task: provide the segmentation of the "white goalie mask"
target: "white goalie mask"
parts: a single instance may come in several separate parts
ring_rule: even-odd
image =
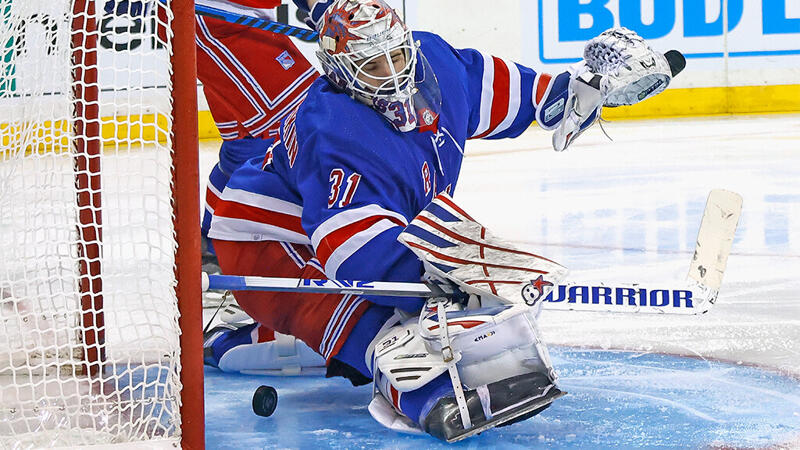
[[[433,126],[438,116],[441,100],[435,75],[414,41],[411,32],[393,9],[381,0],[336,0],[327,9],[320,26],[319,48],[317,55],[328,79],[332,83],[355,99],[375,109],[399,131],[410,131],[420,127]]]

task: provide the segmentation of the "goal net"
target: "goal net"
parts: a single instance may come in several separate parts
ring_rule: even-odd
[[[173,444],[182,438],[182,392],[181,333],[175,257],[179,249],[175,191],[197,189],[197,178],[175,182],[176,164],[174,57],[177,48],[172,29],[175,19],[174,0],[162,7],[147,3],[85,0],[0,0],[0,219],[0,448],[18,448],[147,442]]]

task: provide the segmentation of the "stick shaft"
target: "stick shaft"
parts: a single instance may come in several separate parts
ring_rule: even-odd
[[[205,289],[214,290],[232,290],[236,291],[249,290],[283,292],[332,293],[360,295],[370,295],[410,297],[431,297],[443,294],[434,292],[426,284],[420,283],[386,282],[373,282],[353,280],[307,279],[246,276],[216,275],[208,275],[208,285]],[[445,295],[453,292],[448,287],[442,286]]]
[[[554,287],[553,291],[543,301],[544,309],[607,312],[687,314],[697,314],[707,312],[717,291],[709,292],[697,286],[669,286],[634,283],[590,283],[568,282]],[[413,297],[425,298],[452,295],[453,289],[446,285],[428,285],[423,283],[375,282],[345,280],[280,278],[245,276],[207,275],[204,279],[204,289],[211,290],[294,292]]]
[[[278,22],[265,19],[227,11],[221,9],[199,4],[195,4],[195,10],[196,14],[220,20],[231,23],[260,29],[277,34],[281,34],[296,38],[305,42],[316,42],[319,36],[317,32],[309,29],[285,24]]]

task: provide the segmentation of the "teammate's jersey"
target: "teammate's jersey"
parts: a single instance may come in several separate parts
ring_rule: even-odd
[[[282,125],[280,139],[272,148],[265,164],[253,160],[235,172],[223,193],[216,210],[209,236],[216,239],[239,241],[277,240],[312,245],[329,278],[392,281],[419,281],[424,269],[418,259],[396,240],[399,233],[440,191],[453,192],[456,187],[467,138],[511,138],[522,133],[536,119],[537,107],[556,83],[549,75],[538,74],[531,69],[471,49],[455,50],[435,34],[416,32],[414,36],[437,76],[442,96],[442,106],[437,129],[400,133],[374,110],[337,91],[323,78],[315,82],[303,104],[286,118]],[[421,299],[409,299],[405,309],[414,310],[421,306]],[[374,303],[397,305],[396,300],[370,298]]]
[[[218,19],[196,16],[197,76],[203,84],[204,92],[217,127],[223,139],[228,140],[250,137],[264,139],[275,138],[281,120],[302,101],[306,92],[318,75],[316,71],[287,36],[267,32],[254,28],[228,23]],[[197,0],[202,4],[254,16],[270,18],[271,9],[281,4],[276,0]]]
[[[207,6],[222,10],[254,16],[267,18],[271,18],[273,9],[279,6],[282,2],[281,0],[195,0],[196,6]]]

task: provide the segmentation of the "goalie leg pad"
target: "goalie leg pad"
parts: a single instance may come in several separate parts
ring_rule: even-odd
[[[545,348],[538,336],[533,309],[522,305],[511,305],[463,311],[459,304],[449,303],[446,307],[446,322],[442,322],[443,308],[432,300],[419,318],[412,318],[390,330],[375,347],[375,395],[369,409],[374,418],[386,426],[399,431],[425,431],[443,440],[455,441],[524,416],[528,417],[542,410],[562,394],[555,385],[556,377]],[[460,376],[446,375],[453,360]],[[446,328],[450,337],[441,337],[442,323],[446,323]],[[462,411],[469,415],[468,420],[462,419]],[[393,415],[387,405],[393,405]]]
[[[462,355],[458,365],[462,382],[468,386],[477,386],[487,384],[498,380],[498,374],[508,377],[524,374],[532,371],[546,374],[553,382],[558,377],[552,367],[548,351],[539,334],[535,316],[535,310],[524,305],[505,305],[496,307],[447,312],[450,346],[454,352]],[[434,353],[442,353],[440,329],[437,325],[438,316],[437,311],[426,308],[421,317],[419,329],[427,349]]]
[[[274,332],[264,332],[264,328],[254,323],[246,325],[222,325],[207,331],[204,341],[204,360],[206,365],[216,367],[225,372],[233,372],[274,375],[303,375],[324,373],[325,360],[302,341],[292,336]]]

